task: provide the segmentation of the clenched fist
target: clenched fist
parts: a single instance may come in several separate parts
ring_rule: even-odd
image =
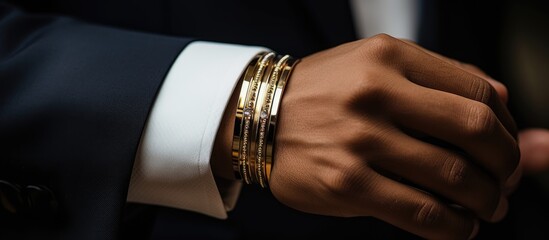
[[[282,101],[275,148],[275,161],[270,184],[274,196],[283,203],[295,209],[311,213],[335,216],[373,216],[423,237],[434,239],[465,239],[473,237],[478,229],[478,219],[497,221],[503,218],[507,210],[507,198],[505,193],[517,183],[521,172],[517,168],[520,157],[514,122],[494,87],[481,76],[447,59],[429,52],[413,44],[384,35],[379,35],[371,38],[350,43],[306,57],[296,66]]]

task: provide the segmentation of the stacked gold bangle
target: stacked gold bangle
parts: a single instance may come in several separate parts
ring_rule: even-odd
[[[248,184],[256,183],[265,188],[268,184],[273,162],[273,154],[275,139],[275,134],[278,111],[283,92],[291,72],[297,61],[288,55],[284,56],[277,55],[272,52],[258,54],[248,65],[245,71],[241,76],[242,86],[240,91],[236,113],[232,149],[232,162],[235,175],[238,179],[242,179]]]

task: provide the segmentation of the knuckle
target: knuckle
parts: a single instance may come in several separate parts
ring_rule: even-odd
[[[382,61],[392,60],[396,56],[398,56],[398,52],[401,48],[403,43],[399,40],[386,34],[379,34],[370,38],[364,42],[364,47],[362,48],[368,56],[373,56]]]
[[[451,186],[457,187],[461,187],[465,185],[469,174],[470,176],[470,168],[464,162],[457,158],[452,156],[447,156],[444,164],[444,168],[443,172],[444,176],[444,181]]]
[[[347,99],[350,106],[354,107],[361,112],[386,112],[391,104],[394,104],[402,99],[399,93],[399,91],[395,84],[392,84],[391,79],[387,79],[387,76],[382,73],[374,71],[364,71],[361,75],[359,81],[355,81],[352,85],[350,85],[352,93],[348,95]]]
[[[474,78],[471,82],[470,92],[474,94],[473,95],[474,100],[487,104],[489,103],[492,98],[492,97],[496,95],[495,90],[487,81],[480,79]]]
[[[424,227],[432,227],[437,224],[442,214],[442,208],[438,205],[436,203],[432,202],[425,201],[419,205],[417,211],[415,215],[415,220],[418,225]]]
[[[474,104],[469,107],[469,111],[466,117],[466,122],[464,128],[465,134],[469,136],[476,137],[484,136],[489,135],[494,131],[498,123],[497,117],[496,117],[491,108],[484,104],[478,103],[479,104]]]
[[[465,162],[454,157],[449,157],[447,161],[444,164],[443,175],[444,173],[444,181],[451,187],[458,191],[465,191],[464,193],[470,192],[471,186],[474,184],[480,184],[482,191],[474,190],[475,194],[471,204],[472,209],[480,216],[488,220],[499,202],[500,192],[498,186],[495,182],[485,179],[483,183],[470,181],[474,170]],[[473,189],[477,189],[475,186]]]
[[[364,191],[364,187],[367,181],[366,173],[359,170],[364,168],[350,166],[339,170],[338,170],[328,179],[328,183],[326,184],[328,192],[333,196],[346,198],[350,197],[354,194]]]
[[[360,81],[356,81],[356,84],[355,88],[360,96],[361,100],[368,100],[375,101],[384,94],[385,90],[381,85],[379,80],[381,76],[374,72],[365,72],[363,76],[360,79]]]

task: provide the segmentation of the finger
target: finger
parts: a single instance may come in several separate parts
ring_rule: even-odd
[[[409,40],[402,40],[405,42],[419,50],[424,52],[432,56],[440,59],[454,65],[455,66],[478,76],[482,78],[488,82],[495,90],[501,101],[506,105],[508,101],[508,91],[505,85],[492,78],[478,67],[471,64],[464,63],[429,50],[423,48],[414,42]],[[509,178],[507,183],[505,186],[506,192],[510,192],[509,188],[510,189],[515,189],[522,175],[522,168],[519,169],[520,165],[515,170],[515,172]],[[511,117],[513,128],[515,124]],[[511,130],[511,132],[516,138],[516,134],[513,134]],[[507,123],[508,130],[509,128]]]
[[[459,67],[477,75],[483,78],[489,79],[491,77],[479,68],[473,65],[469,64],[463,63],[460,61],[454,59],[432,51],[424,48],[412,41],[404,39],[399,39],[410,45],[418,49],[419,50],[429,54],[434,57],[439,58],[439,59],[455,65],[457,67]]]
[[[521,162],[523,166],[525,171],[529,173],[537,173],[549,170],[549,131],[545,129],[529,129],[519,132],[519,144],[521,151]]]
[[[514,121],[509,112],[502,101],[500,101],[497,92],[488,82],[476,75],[457,67],[453,64],[435,57],[406,43],[409,48],[402,51],[401,63],[406,77],[411,81],[422,86],[459,95],[488,105],[494,112],[499,120],[512,135],[516,138],[517,130]]]
[[[496,91],[498,95],[500,100],[505,104],[509,103],[508,102],[509,96],[508,91],[506,86],[498,81],[491,78],[487,78],[484,80],[487,80],[489,84],[491,84],[494,88]]]
[[[492,85],[496,91],[498,95],[500,100],[502,100],[505,105],[508,101],[508,91],[506,86],[498,81],[492,78],[487,74],[475,65],[464,63],[460,61],[450,58],[429,50],[423,48],[416,43],[412,41],[404,39],[400,39],[403,41],[416,48],[442,60],[455,65],[457,67],[461,68],[482,78]]]
[[[387,108],[394,120],[402,127],[414,130],[443,141],[459,148],[495,177],[503,186],[518,165],[519,154],[518,145],[515,140],[506,130],[489,107],[483,104],[460,96],[415,85],[403,83],[394,95],[395,100]]]
[[[377,187],[371,187],[366,191],[360,191],[368,194],[359,195],[352,199],[352,204],[356,206],[360,209],[364,209],[364,215],[370,215],[392,224],[402,229],[428,239],[468,239],[474,237],[478,229],[478,223],[472,216],[462,209],[452,207],[440,201],[434,197],[426,193],[378,175],[374,179]],[[371,206],[366,208],[363,206]]]
[[[392,143],[389,151],[379,150],[387,154],[376,158],[381,160],[370,161],[370,165],[378,169],[382,169],[394,175],[399,176],[419,186],[423,189],[472,211],[479,217],[487,221],[499,221],[505,215],[507,208],[507,200],[502,194],[498,183],[475,164],[458,153],[415,139],[403,133],[396,132],[391,134]]]

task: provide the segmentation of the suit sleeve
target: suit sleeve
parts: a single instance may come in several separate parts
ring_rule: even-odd
[[[174,60],[191,40],[140,33],[87,24],[66,18],[25,14],[7,5],[0,3],[0,180],[17,188],[15,196],[2,196],[2,202],[12,199],[9,214],[13,217],[0,219],[0,239],[22,239],[48,236],[54,239],[110,239],[117,235],[121,212],[125,202],[134,159],[146,120],[158,90]],[[32,189],[47,189],[55,199],[48,202],[57,209],[56,214],[48,218],[30,217],[39,201],[33,198]]]

